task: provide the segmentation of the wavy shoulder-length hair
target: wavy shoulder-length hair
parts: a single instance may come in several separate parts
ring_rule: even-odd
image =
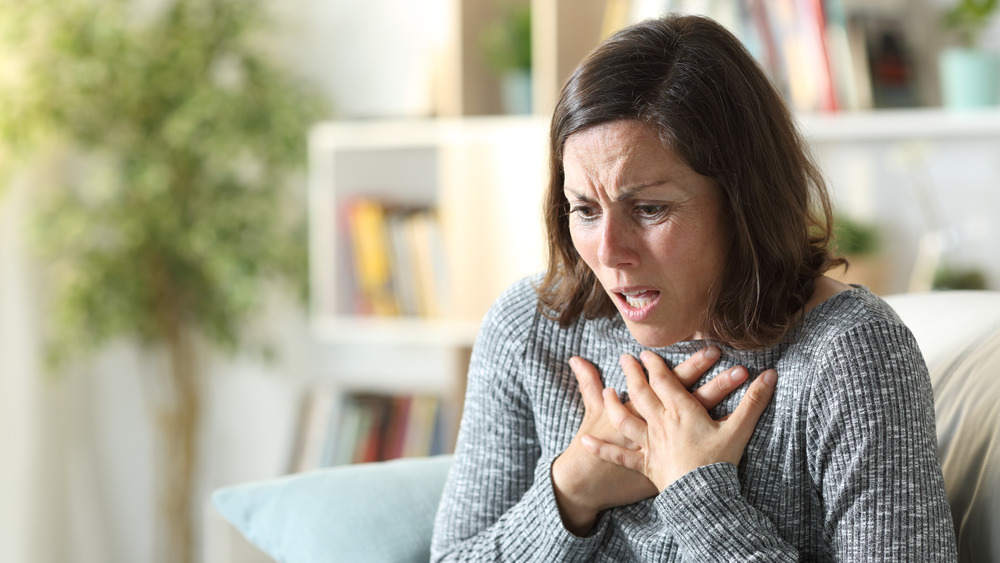
[[[544,210],[550,261],[538,288],[543,313],[568,327],[582,316],[589,319],[616,315],[616,308],[571,242],[568,217],[569,204],[564,194],[563,149],[568,136],[589,127],[617,120],[636,120],[656,127],[663,144],[681,157],[694,171],[714,181],[722,196],[722,223],[728,227],[723,275],[714,283],[705,328],[711,339],[742,349],[762,348],[780,342],[798,320],[798,315],[813,292],[815,280],[831,267],[844,261],[830,254],[832,211],[824,181],[795,125],[786,105],[763,71],[737,38],[713,20],[696,16],[672,16],[648,20],[621,30],[602,43],[576,69],[561,92],[550,127],[550,180]]]

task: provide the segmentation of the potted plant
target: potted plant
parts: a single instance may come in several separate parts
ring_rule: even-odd
[[[37,232],[47,260],[46,284],[53,289],[51,358],[56,369],[116,340],[126,339],[145,346],[151,359],[145,377],[158,392],[150,412],[158,437],[161,521],[158,557],[171,563],[192,561],[195,473],[206,372],[199,351],[247,349],[243,329],[261,305],[265,289],[286,281],[299,292],[305,287],[305,244],[300,217],[286,188],[304,164],[306,128],[326,111],[319,97],[267,59],[258,47],[265,16],[259,1],[177,0],[158,4],[156,11],[137,11],[132,0],[0,0],[0,27],[17,71],[0,75],[0,153],[17,154],[22,170],[43,161],[46,173],[33,179],[41,229]]]
[[[946,265],[943,265],[936,270],[933,282],[933,289],[938,290],[982,290],[987,289],[988,285],[985,273],[981,269],[975,268],[963,268]]]
[[[844,282],[864,285],[877,294],[885,294],[887,289],[886,279],[887,275],[886,265],[879,255],[881,247],[881,237],[877,226],[839,214],[834,217],[833,242],[836,254],[844,257],[848,262],[848,266],[839,272],[830,271],[830,275]]]
[[[959,45],[946,48],[940,53],[939,64],[943,102],[946,107],[957,108],[970,108],[996,105],[1000,99],[1000,58],[995,54],[981,49],[980,38],[983,31],[992,20],[998,7],[998,0],[959,0],[944,15],[944,24],[956,37]]]
[[[531,73],[532,57],[531,34],[531,4],[522,2],[508,2],[501,7],[501,16],[485,29],[482,38],[482,42],[486,63],[500,76],[502,97],[507,114],[528,114],[532,112],[531,89]]]

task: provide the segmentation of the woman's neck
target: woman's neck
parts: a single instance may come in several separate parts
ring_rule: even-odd
[[[807,313],[811,310],[837,294],[852,289],[850,285],[838,281],[826,276],[822,276],[816,279],[813,292],[803,309],[803,314]]]

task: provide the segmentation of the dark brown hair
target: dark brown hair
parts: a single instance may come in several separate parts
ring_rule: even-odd
[[[663,143],[698,173],[713,180],[722,193],[722,221],[729,226],[726,263],[720,280],[714,286],[705,329],[711,338],[740,349],[759,348],[778,343],[797,321],[797,315],[812,294],[816,279],[841,260],[833,258],[828,249],[831,236],[831,206],[825,184],[779,93],[740,41],[715,21],[696,16],[671,16],[642,22],[621,30],[597,47],[576,69],[563,88],[550,128],[550,180],[544,208],[549,250],[549,267],[538,289],[544,313],[566,327],[583,316],[589,319],[616,315],[616,308],[571,242],[568,220],[568,203],[564,195],[563,147],[569,136],[588,127],[626,118],[655,126]]]

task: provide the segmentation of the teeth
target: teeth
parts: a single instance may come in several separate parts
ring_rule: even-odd
[[[622,293],[628,305],[634,308],[643,308],[652,303],[654,299],[650,297],[638,297],[647,293],[644,291],[638,291],[636,292],[626,292]]]

